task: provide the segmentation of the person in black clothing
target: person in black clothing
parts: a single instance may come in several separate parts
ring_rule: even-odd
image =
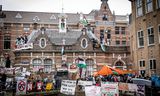
[[[6,66],[4,67],[9,68],[10,68],[10,66],[11,62],[9,57],[7,57],[6,60]]]
[[[5,89],[5,85],[7,77],[5,73],[3,73],[0,80],[1,80],[2,86],[3,91]]]

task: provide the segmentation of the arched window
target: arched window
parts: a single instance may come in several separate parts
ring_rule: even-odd
[[[61,29],[64,29],[65,27],[65,21],[63,17],[61,20]]]
[[[42,71],[50,73],[52,69],[52,60],[50,59],[45,59],[44,62],[44,70]]]
[[[41,38],[39,44],[39,45],[41,48],[45,48],[46,46],[46,39],[45,38]]]
[[[124,65],[122,61],[117,61],[115,64],[115,66],[116,68],[123,69]]]
[[[40,68],[41,70],[42,66],[42,60],[40,58],[36,58],[35,60],[34,58],[32,62],[33,66],[33,71],[39,71]]]
[[[83,38],[81,42],[81,46],[83,49],[87,48],[88,44],[88,42],[86,38]]]
[[[94,60],[92,59],[87,59],[86,62],[87,66],[86,71],[86,76],[93,75],[94,69]]]

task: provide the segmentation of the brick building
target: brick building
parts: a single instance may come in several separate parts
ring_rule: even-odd
[[[160,74],[160,18],[159,20],[160,13],[159,8],[160,10],[160,0],[130,0],[132,4],[131,29],[132,27],[131,38],[131,56],[134,63],[135,64],[134,67],[140,74],[145,75]]]
[[[1,39],[0,41],[2,45],[0,49],[1,62],[5,61],[4,60],[3,55],[6,53],[10,54],[10,58],[13,66],[22,66],[27,68],[31,70],[36,70],[42,68],[44,72],[49,72],[57,70],[61,70],[63,66],[71,64],[77,64],[77,60],[83,60],[87,64],[86,73],[87,75],[91,75],[100,68],[104,65],[114,66],[123,69],[131,69],[132,65],[130,59],[130,47],[129,38],[130,34],[128,30],[128,15],[116,15],[110,11],[107,0],[101,0],[102,3],[99,10],[92,10],[89,14],[75,13],[56,13],[34,12],[12,11],[2,11],[6,14],[6,18],[3,19],[4,26],[1,30]],[[17,42],[22,40],[22,42]]]

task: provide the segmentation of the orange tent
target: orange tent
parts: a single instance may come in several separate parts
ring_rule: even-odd
[[[119,74],[125,74],[124,70],[114,68],[110,67],[110,68]]]
[[[111,69],[107,66],[105,66],[107,65],[103,66],[101,70],[98,71],[96,75],[109,75],[113,73]]]

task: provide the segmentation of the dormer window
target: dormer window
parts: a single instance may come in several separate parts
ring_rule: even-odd
[[[83,49],[87,48],[88,44],[88,42],[86,38],[83,38],[81,41],[81,46]]]
[[[41,38],[39,44],[39,45],[41,48],[45,48],[46,46],[46,39],[45,38]]]
[[[104,14],[102,19],[105,21],[109,19],[108,18],[107,15]]]
[[[64,29],[65,27],[65,21],[63,17],[61,20],[61,29]]]

